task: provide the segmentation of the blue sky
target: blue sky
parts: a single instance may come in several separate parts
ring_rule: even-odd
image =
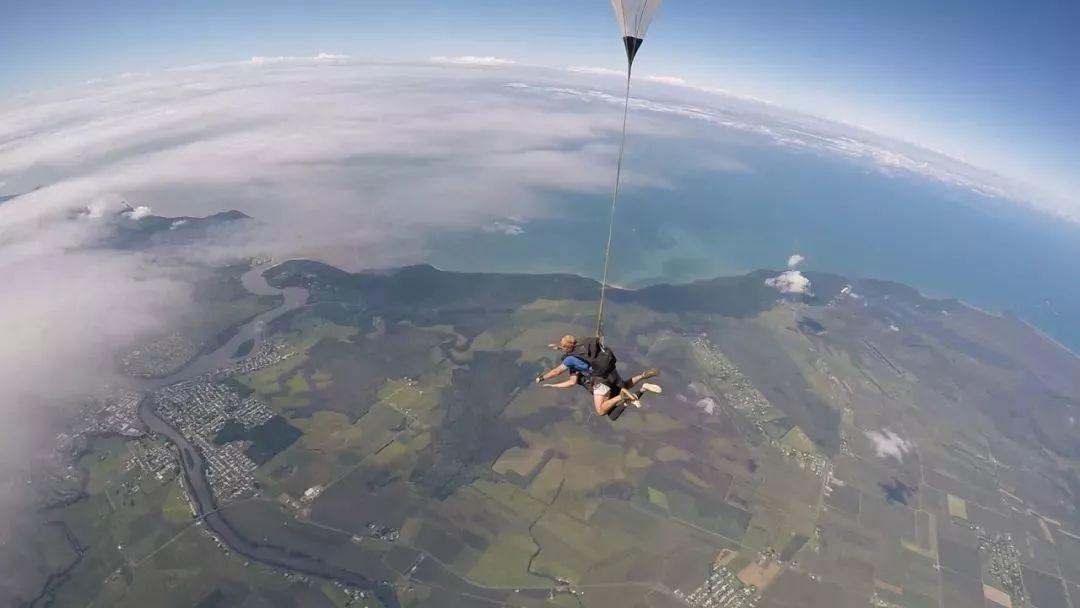
[[[668,0],[661,10],[639,64],[643,73],[670,75],[775,101],[779,104],[860,125],[926,145],[1071,198],[1078,186],[1074,168],[1080,163],[1080,41],[1073,29],[1080,20],[1080,3],[1048,1],[1025,3],[987,0],[891,2],[839,1],[824,3],[747,0]],[[494,55],[532,64],[619,66],[622,59],[609,3],[604,0],[561,0],[353,1],[335,2],[106,2],[0,2],[0,94],[76,83],[91,78],[176,65],[247,58],[256,55],[309,55],[324,51],[384,59],[422,60],[434,55]]]

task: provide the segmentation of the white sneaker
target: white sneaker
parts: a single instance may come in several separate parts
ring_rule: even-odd
[[[662,387],[656,384],[650,383],[644,383],[641,385],[641,389],[643,392],[647,392],[655,394],[662,394]]]

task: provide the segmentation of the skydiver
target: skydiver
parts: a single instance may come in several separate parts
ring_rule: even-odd
[[[599,416],[607,416],[614,422],[625,411],[627,402],[638,407],[642,395],[647,392],[660,393],[661,387],[645,382],[637,392],[630,390],[636,385],[659,374],[658,369],[649,369],[633,377],[628,381],[623,380],[616,368],[617,360],[613,352],[602,344],[598,338],[587,338],[579,342],[574,335],[564,335],[558,344],[550,344],[549,348],[562,352],[564,357],[559,365],[536,377],[536,383],[542,383],[569,372],[569,378],[563,382],[544,385],[553,388],[568,388],[579,384],[592,392],[594,409]]]

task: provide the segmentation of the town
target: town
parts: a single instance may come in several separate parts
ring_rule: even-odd
[[[178,333],[173,333],[143,345],[120,357],[119,366],[122,372],[131,377],[150,378],[161,378],[171,375],[179,370],[198,354],[198,348],[192,341]]]
[[[692,336],[692,341],[699,355],[710,371],[710,379],[723,387],[718,393],[737,411],[747,418],[757,433],[767,438],[771,446],[778,450],[788,459],[802,468],[810,470],[816,475],[824,477],[829,473],[830,465],[829,459],[819,453],[795,448],[777,439],[770,437],[766,431],[765,424],[781,415],[742,372],[728,360],[726,356],[705,337],[706,336]]]
[[[977,534],[979,550],[987,556],[987,570],[989,574],[1011,598],[1014,605],[1021,606],[1026,604],[1028,599],[1023,583],[1020,560],[1021,554],[1017,547],[1013,544],[1011,535],[997,533],[989,534],[980,526],[972,524],[971,529]]]
[[[764,424],[772,418],[775,411],[767,400],[741,371],[729,361],[725,355],[704,336],[697,336],[692,338],[696,351],[700,355],[710,372],[710,378],[726,388],[720,393],[734,408],[748,418],[755,429],[761,434],[765,434]]]
[[[242,442],[215,443],[215,436],[227,422],[233,421],[248,429],[261,425],[273,417],[273,413],[265,404],[253,397],[243,399],[226,385],[198,379],[178,383],[161,389],[153,395],[155,409],[159,416],[178,430],[199,449],[207,463],[207,478],[216,497],[223,501],[255,493],[254,472],[258,465],[245,454]]]
[[[122,391],[99,400],[92,400],[85,403],[73,422],[70,433],[71,436],[100,434],[117,434],[132,438],[144,435],[138,416],[138,407],[142,397],[140,393],[132,391]]]
[[[752,586],[744,584],[727,566],[714,563],[706,580],[695,590],[688,594],[676,589],[674,594],[693,608],[753,608],[758,600],[757,590]]]

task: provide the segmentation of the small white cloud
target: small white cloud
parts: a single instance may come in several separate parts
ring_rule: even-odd
[[[320,52],[318,55],[305,57],[301,56],[255,56],[250,59],[250,63],[257,65],[267,65],[284,63],[325,62],[335,61],[349,59],[349,55]]]
[[[804,256],[798,253],[795,253],[788,258],[787,265],[789,269],[793,269],[806,259]]]
[[[183,226],[188,223],[188,220],[177,220],[172,222],[169,228],[171,230],[175,230]]]
[[[441,56],[431,57],[431,61],[437,63],[444,63],[462,65],[499,66],[511,65],[517,62],[513,60],[491,56],[459,56],[453,57]]]
[[[874,446],[877,456],[880,458],[892,457],[902,462],[904,455],[911,451],[914,446],[914,444],[904,439],[894,432],[886,428],[880,432],[876,431],[868,431],[864,434],[870,439]]]
[[[893,332],[899,332],[900,328],[894,324],[890,324],[889,326],[889,330]]]
[[[290,58],[283,56],[270,57],[258,56],[253,56],[250,60],[251,63],[257,65],[263,65],[267,64],[280,63],[288,60]]]
[[[525,231],[523,227],[517,224],[508,222],[496,221],[484,226],[482,230],[489,233],[500,233],[509,236],[517,236],[525,233]]]
[[[626,72],[623,70],[619,70],[605,67],[585,66],[571,66],[566,68],[566,70],[573,73],[599,75],[625,77]]]
[[[125,216],[132,220],[136,221],[144,218],[150,216],[152,212],[150,206],[138,206],[124,213]]]
[[[861,299],[862,296],[853,291],[853,287],[849,284],[842,288],[840,292],[841,295],[849,297],[853,299]]]
[[[677,86],[688,86],[688,82],[683,78],[672,76],[652,75],[642,77],[644,80],[656,83]]]
[[[810,281],[797,270],[787,270],[776,277],[765,280],[765,284],[776,289],[782,293],[787,294],[809,294],[811,285]]]

